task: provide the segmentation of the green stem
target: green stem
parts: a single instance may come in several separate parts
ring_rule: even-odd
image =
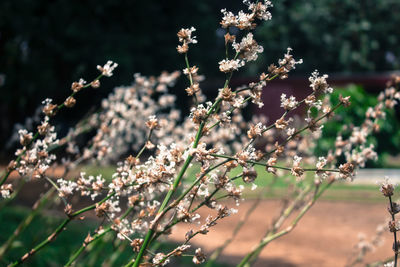
[[[309,184],[306,188],[299,193],[297,197],[293,200],[291,204],[282,211],[280,216],[273,222],[272,228],[267,231],[263,238],[263,240],[268,238],[272,235],[274,235],[283,224],[286,220],[296,209],[299,205],[304,199],[306,195],[310,192],[313,187]],[[252,256],[249,261],[250,265],[254,263],[259,255],[265,247],[266,246],[262,247],[259,247]]]
[[[155,231],[153,229],[149,229],[144,239],[144,241],[136,258],[134,262],[129,263],[125,266],[132,266],[132,263],[134,267],[140,266],[139,265],[141,260],[143,256],[145,251],[150,243],[152,237]]]
[[[253,257],[256,253],[260,253],[258,251],[263,248],[272,241],[291,232],[297,225],[298,223],[306,213],[313,205],[316,201],[323,193],[324,191],[328,189],[333,182],[334,181],[330,182],[317,193],[315,195],[312,200],[310,200],[307,204],[303,206],[302,210],[300,212],[288,227],[281,231],[271,235],[261,241],[253,251],[246,255],[243,259],[237,266],[237,267],[241,267],[248,266],[248,261],[253,258]]]
[[[164,209],[165,209],[177,188],[180,182],[188,167],[193,159],[193,155],[189,155],[184,164],[181,170],[175,180],[172,187],[168,192],[164,199],[164,200],[159,209],[158,214],[155,220],[152,224],[145,237],[144,241],[136,258],[134,262],[127,263],[127,266],[131,266],[133,263],[133,267],[137,267],[139,266],[146,249],[151,242],[158,221],[162,219]],[[200,124],[194,141],[193,148],[197,148],[199,142],[203,133],[204,128],[210,115],[214,113],[214,110],[217,110],[219,105],[222,101],[222,99],[217,97],[213,104],[208,111],[206,116],[204,120]],[[223,89],[229,85],[233,72],[231,72],[226,79]],[[187,55],[185,55],[185,60],[188,67],[189,64]],[[236,53],[235,58],[239,55]]]
[[[258,165],[266,167],[277,168],[275,169],[289,170],[290,172],[291,168],[273,165],[269,165],[264,163],[248,160],[247,163],[252,163],[250,164]],[[320,171],[335,172],[339,172],[339,170],[333,169],[325,169],[309,168],[305,168],[302,170],[307,171]],[[237,161],[238,159],[232,156],[226,155],[215,154],[211,154],[211,156],[228,159]]]
[[[56,189],[52,188],[48,191],[47,191],[45,195],[36,202],[33,206],[32,210],[18,226],[14,231],[13,233],[7,240],[0,248],[0,260],[8,250],[13,243],[15,239],[19,236],[19,234],[25,230],[27,226],[28,226],[41,210],[44,207],[48,200],[55,191],[55,190]]]
[[[112,254],[104,263],[103,261],[103,267],[117,266],[114,264],[123,253],[128,246],[130,244],[127,242],[120,242],[116,244],[115,245],[115,246],[117,250],[114,252]]]
[[[72,264],[79,256],[85,249],[88,245],[103,237],[105,235],[112,230],[111,226],[109,226],[100,233],[98,233],[92,236],[92,239],[88,242],[83,242],[83,243],[75,252],[70,258],[68,262],[64,265],[65,267],[69,266],[73,265]],[[121,219],[124,219],[133,209],[133,206],[126,210],[126,211],[121,217]]]
[[[261,201],[262,195],[260,194],[259,196],[252,206],[248,209],[246,213],[239,222],[236,226],[230,238],[229,238],[219,247],[214,251],[207,262],[206,267],[212,267],[219,256],[223,251],[234,239],[239,232],[240,230],[245,224],[253,212],[258,206]]]
[[[19,259],[11,264],[7,267],[11,267],[19,265],[27,260],[27,259],[35,254],[48,244],[55,240],[55,239],[64,229],[73,219],[83,213],[96,208],[96,204],[94,204],[73,213],[58,226],[53,232],[53,233],[40,243],[25,254]],[[101,204],[109,199],[117,193],[114,192],[103,199],[97,203],[97,204]]]
[[[188,72],[189,80],[191,87],[193,84],[193,80],[192,75],[190,71],[190,66],[187,53],[185,53],[185,61]]]
[[[139,159],[143,152],[144,152],[146,148],[146,144],[149,140],[150,141],[151,136],[153,132],[153,129],[151,129],[143,146],[136,156],[136,157],[134,158]]]
[[[193,79],[192,75],[190,71],[190,66],[189,62],[188,55],[189,54],[185,53],[185,61],[188,72],[189,79],[190,85],[191,86],[193,86]],[[196,94],[196,92],[194,92],[193,97],[194,97],[195,105],[196,107],[198,104],[198,100]]]
[[[60,193],[62,193],[60,189],[54,181],[50,178],[46,176],[45,178],[53,187],[54,188]],[[68,205],[67,200],[63,197],[60,196],[61,200],[63,201],[65,206],[67,206]]]
[[[183,166],[177,176],[174,182],[172,188],[168,192],[164,199],[164,200],[159,209],[158,213],[159,215],[155,221],[152,226],[148,231],[146,235],[143,243],[137,256],[135,261],[133,263],[133,267],[138,267],[140,263],[145,251],[150,243],[152,238],[155,231],[154,228],[156,227],[157,223],[162,217],[162,213],[168,204],[172,196],[175,192],[182,178],[190,164],[193,159],[193,155],[189,155],[185,161]],[[212,105],[207,113],[206,118],[201,122],[198,130],[193,144],[193,148],[197,148],[205,125],[209,117],[214,111],[223,99],[217,98],[213,105]],[[229,83],[229,79],[225,83],[225,87]]]
[[[393,231],[394,241],[393,247],[394,251],[394,267],[397,267],[398,257],[399,250],[398,246],[397,235],[396,231],[397,230]],[[390,210],[391,215],[393,223],[394,222],[396,222],[394,213],[395,215],[393,204],[391,197],[392,196],[389,196]]]
[[[193,182],[176,200],[163,210],[163,213],[165,213],[172,208],[178,204],[194,187],[195,186],[209,173],[229,161],[230,160],[227,160],[222,162],[210,168]],[[155,241],[157,238],[165,232],[165,229],[164,231],[158,232],[157,233],[152,239],[151,242]]]

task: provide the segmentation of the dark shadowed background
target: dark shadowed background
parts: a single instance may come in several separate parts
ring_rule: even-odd
[[[60,102],[69,94],[70,84],[81,77],[90,79],[97,75],[96,65],[103,64],[109,59],[120,63],[112,78],[105,79],[100,89],[83,91],[79,96],[76,108],[61,112],[56,119],[62,131],[93,107],[117,85],[129,85],[135,72],[139,72],[145,75],[155,75],[164,70],[183,69],[183,58],[176,51],[177,40],[176,33],[180,28],[194,26],[199,43],[190,50],[190,61],[200,67],[200,72],[209,79],[203,88],[219,88],[214,86],[223,76],[218,71],[218,62],[223,56],[223,31],[219,31],[220,9],[225,8],[236,12],[244,7],[241,1],[215,1],[211,0],[193,1],[172,0],[166,1],[125,1],[121,0],[85,1],[57,0],[53,1],[37,0],[1,0],[0,8],[0,147],[4,147],[13,130],[13,125],[18,122],[22,123],[27,116],[32,116],[42,100],[48,97]],[[289,46],[293,48],[295,57],[304,59],[304,63],[293,74],[306,78],[316,68],[325,73],[364,76],[382,74],[399,68],[400,46],[400,2],[396,0],[296,0],[275,0],[272,10],[273,19],[257,29],[256,38],[264,47],[264,53],[257,62],[248,66],[244,71],[235,75],[237,79],[247,80],[266,69],[269,64],[278,61]],[[184,99],[184,86],[178,84],[174,91]],[[2,150],[1,157],[10,157],[11,150]]]

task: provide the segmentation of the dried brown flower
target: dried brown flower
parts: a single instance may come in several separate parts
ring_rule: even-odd
[[[76,103],[76,99],[73,97],[72,96],[68,97],[64,102],[64,105],[69,108],[72,108]]]
[[[43,112],[45,115],[50,117],[55,115],[57,111],[57,106],[58,105],[49,103],[43,108]]]
[[[95,80],[90,83],[90,84],[92,88],[99,88],[100,86],[100,81],[99,80]]]

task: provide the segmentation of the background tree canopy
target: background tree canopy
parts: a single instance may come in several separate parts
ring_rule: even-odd
[[[242,1],[184,1],[180,0],[160,1],[132,1],[120,0],[90,1],[1,0],[0,5],[0,97],[0,146],[11,135],[11,126],[33,112],[43,99],[49,97],[59,100],[67,94],[71,82],[82,77],[93,77],[97,74],[95,66],[104,63],[109,59],[120,63],[113,79],[106,80],[100,90],[83,92],[79,99],[77,108],[67,114],[60,114],[60,120],[73,120],[75,115],[92,106],[111,91],[113,86],[130,83],[133,73],[140,72],[146,75],[157,74],[163,70],[183,69],[183,61],[175,49],[177,42],[176,32],[182,27],[196,26],[199,44],[190,51],[190,58],[208,78],[219,77],[217,62],[223,58],[223,32],[219,31],[220,9],[224,7],[237,11],[243,7]],[[316,67],[323,72],[347,72],[384,71],[398,68],[400,26],[400,2],[396,0],[366,0],[362,1],[346,0],[276,0],[271,11],[274,19],[260,28],[256,34],[265,51],[261,61],[250,66],[243,75],[252,76],[282,56],[288,46],[293,47],[296,58],[304,58],[304,63],[297,72],[310,74]]]
[[[259,32],[261,38],[267,45],[266,55],[270,55],[269,51],[277,52],[281,47],[292,46],[297,54],[305,59],[302,69],[308,72],[316,68],[324,72],[345,72],[352,73],[356,72],[392,70],[399,67],[399,55],[400,30],[397,26],[400,22],[400,17],[396,15],[400,12],[400,2],[395,0],[384,0],[380,1],[368,0],[361,1],[347,0],[322,0],[316,1],[301,0],[297,1],[274,1],[273,20],[269,23],[265,24]],[[270,57],[266,57],[266,61],[272,60]]]

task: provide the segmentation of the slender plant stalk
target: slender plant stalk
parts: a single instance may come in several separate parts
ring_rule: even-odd
[[[87,243],[83,243],[74,253],[70,258],[69,261],[63,266],[71,266],[80,255],[86,248],[89,244],[92,244],[103,237],[108,233],[112,231],[111,227],[108,227],[101,232],[101,234],[95,234],[92,238],[94,239]]]
[[[92,257],[89,257],[85,263],[84,267],[96,267],[98,266],[97,261],[98,258],[102,256],[103,253],[104,255],[104,250],[103,250],[106,245],[110,240],[107,239],[108,236],[104,236],[103,239],[98,240],[98,241],[96,244],[96,250],[93,246],[87,249],[90,250],[91,256]]]
[[[113,252],[111,256],[104,262],[102,264],[103,267],[108,267],[115,266],[115,262],[122,254],[128,245],[128,242],[120,242],[120,243],[118,246],[118,247],[117,251]]]
[[[193,155],[189,155],[185,161],[183,166],[181,170],[178,174],[174,182],[172,188],[168,192],[164,200],[159,209],[158,214],[160,214],[156,216],[155,222],[153,222],[144,239],[144,241],[136,258],[134,262],[128,263],[127,266],[131,266],[133,264],[134,267],[138,267],[145,252],[152,239],[153,235],[155,232],[156,223],[160,220],[165,213],[162,213],[168,204],[173,194],[176,190],[180,182],[188,167],[193,159]],[[217,98],[207,113],[206,118],[201,122],[194,141],[193,148],[197,148],[198,144],[203,133],[204,128],[210,115],[211,115],[221,102],[222,100],[221,98]],[[232,75],[232,71],[229,76],[225,81],[224,88],[228,86],[230,80]]]
[[[280,216],[276,219],[271,228],[267,231],[262,240],[266,239],[275,234],[278,230],[283,224],[290,215],[294,212],[301,201],[303,201],[307,194],[310,192],[313,187],[309,185],[301,191],[296,198],[292,201],[290,205],[283,209]],[[259,255],[265,247],[264,245],[263,247],[259,247],[253,254],[251,258],[249,260],[249,265],[250,265],[256,261]]]
[[[73,265],[72,264],[79,256],[85,249],[88,245],[103,237],[106,234],[112,230],[111,225],[110,225],[100,233],[98,233],[92,236],[92,238],[89,242],[85,242],[85,240],[80,247],[76,250],[65,265],[65,267],[69,266]],[[133,210],[133,207],[130,207],[121,217],[121,219],[124,219],[127,215],[128,217],[129,213]]]
[[[250,164],[258,165],[266,167],[277,168],[275,169],[289,170],[290,172],[291,168],[273,165],[269,165],[264,163],[248,160],[247,163],[252,163]],[[339,172],[339,170],[335,169],[325,169],[309,168],[305,168],[302,170],[307,171],[322,171],[335,172]],[[211,154],[212,156],[222,158],[233,160],[235,160],[237,161],[238,159],[232,156],[226,155],[215,154]]]
[[[203,205],[216,194],[219,189],[217,187],[212,194],[195,209],[195,210]],[[172,224],[171,226],[167,226],[164,230],[156,235],[156,238],[157,237],[163,233],[179,222],[179,220],[175,220]],[[337,105],[334,109],[318,118],[316,121],[317,122],[321,120],[339,107],[339,105]],[[268,165],[261,163],[253,161],[247,161],[253,166],[257,164],[263,166],[268,167]],[[236,160],[234,157],[222,155],[218,155],[214,154],[214,156],[225,158],[232,160]],[[309,128],[309,126],[305,126],[304,128],[299,131],[295,133],[291,137],[295,136],[299,134],[305,130]],[[262,131],[264,132],[263,133],[275,127],[275,124],[272,124]],[[243,176],[243,174],[238,175],[238,176],[231,178],[232,181],[237,179]],[[279,169],[292,170],[289,168],[276,166],[278,167],[275,168]],[[324,171],[328,171],[337,172],[337,170],[333,169],[324,169]],[[305,100],[304,98],[303,100],[298,103],[297,107],[302,104]],[[305,169],[305,171],[315,171],[318,169]],[[283,119],[288,113],[288,111],[285,111],[285,112],[282,116]],[[247,147],[256,139],[252,139],[248,144],[246,147]],[[216,126],[219,122],[217,122],[217,123],[211,126],[212,127]],[[288,209],[286,212],[290,215],[291,211],[289,213]],[[271,80],[275,78],[277,77],[275,76],[270,79]],[[292,210],[295,207],[293,206]],[[314,93],[313,91],[312,96]],[[273,150],[272,152],[269,153],[273,153]]]
[[[145,151],[147,142],[150,141],[153,131],[153,130],[152,128],[149,132],[148,137],[147,135],[146,141],[145,141],[143,146],[138,153],[135,158],[138,159],[139,159],[143,152]]]
[[[242,227],[243,227],[250,217],[250,216],[260,203],[262,198],[262,193],[260,193],[260,194],[256,200],[246,212],[239,222],[235,227],[230,238],[229,238],[219,247],[212,253],[207,262],[206,267],[212,267],[217,259],[223,251],[235,238],[240,231]]]
[[[364,267],[380,267],[384,265],[384,264],[389,262],[394,261],[394,256],[392,256],[382,261],[379,261],[364,265],[366,266]]]
[[[56,189],[52,188],[45,193],[41,198],[37,200],[33,206],[32,210],[29,215],[25,217],[25,218],[17,227],[14,231],[13,233],[7,240],[0,248],[0,260],[8,250],[14,241],[19,235],[22,231],[23,232],[26,228],[32,221],[40,212],[47,202],[50,197],[52,196]]]
[[[262,249],[263,248],[272,241],[291,232],[297,225],[298,223],[306,213],[314,204],[319,198],[323,193],[326,190],[331,186],[334,180],[328,182],[320,191],[316,193],[314,197],[305,205],[303,207],[299,213],[289,226],[283,230],[268,236],[268,237],[262,240],[261,241],[250,253],[246,255],[243,259],[236,267],[240,267],[249,266],[248,263],[252,258],[253,256],[257,254],[258,250]]]
[[[189,155],[185,161],[173,184],[172,188],[168,192],[164,200],[159,209],[158,214],[162,214],[176,190],[181,180],[190,164],[193,159],[193,155]],[[156,223],[151,223],[153,224],[148,231],[144,239],[144,241],[138,254],[133,264],[134,267],[138,267],[140,263],[145,251],[149,245],[155,231]],[[208,118],[213,112],[215,108],[219,105],[222,100],[219,98],[217,98],[213,105],[210,108],[204,121],[200,124],[195,140],[193,144],[193,148],[197,148],[199,142],[203,132],[204,127]],[[157,215],[155,221],[155,222],[159,221],[162,216]]]
[[[107,227],[107,228],[103,230],[100,234],[96,234],[93,236],[91,237],[94,238],[90,241],[86,243],[85,241],[71,256],[69,260],[64,266],[71,266],[80,255],[86,248],[88,245],[93,243],[103,237],[112,230],[111,227]]]
[[[397,233],[395,229],[393,232],[394,242],[393,246],[394,250],[394,267],[397,267],[398,258],[399,248],[398,249]],[[395,222],[395,213],[392,200],[390,195],[387,197],[389,198],[390,208],[392,220],[393,221]]]
[[[11,267],[19,265],[26,261],[28,258],[35,254],[50,243],[55,240],[56,237],[63,231],[64,231],[66,226],[76,217],[90,210],[92,210],[96,208],[96,204],[100,204],[104,202],[116,194],[114,192],[103,199],[97,203],[86,207],[69,215],[69,217],[62,222],[53,232],[52,234],[48,236],[48,237],[25,254],[19,259],[9,265],[9,267]]]

